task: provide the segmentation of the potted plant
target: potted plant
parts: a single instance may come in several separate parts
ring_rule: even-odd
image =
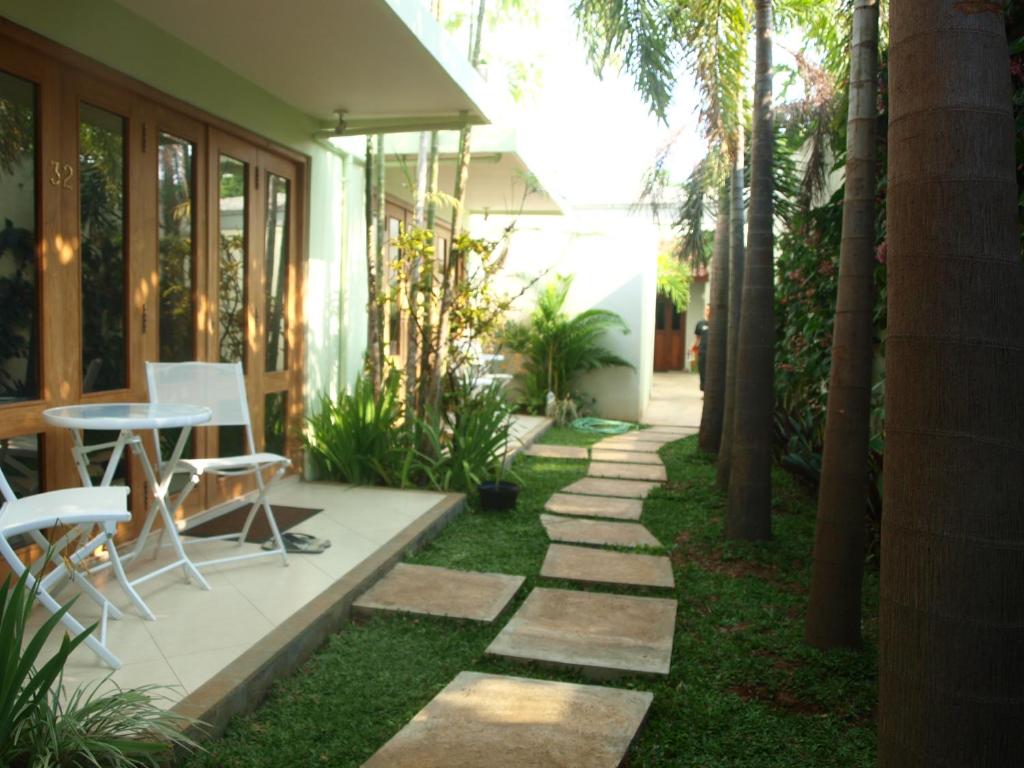
[[[485,511],[509,511],[515,508],[520,489],[515,477],[509,470],[511,459],[508,453],[508,445],[511,432],[510,415],[507,408],[503,408],[503,424],[500,433],[503,439],[500,452],[494,456],[493,479],[479,483],[477,487],[481,509]],[[505,479],[507,471],[510,479]]]

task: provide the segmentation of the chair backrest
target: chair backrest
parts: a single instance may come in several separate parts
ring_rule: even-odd
[[[247,401],[242,363],[218,363],[196,362],[164,363],[147,362],[146,367],[150,401],[154,403],[193,405],[209,407],[212,412],[212,419],[203,426],[230,426],[239,425],[250,428],[250,417]]]

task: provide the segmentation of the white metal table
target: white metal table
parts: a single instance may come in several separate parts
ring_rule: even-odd
[[[155,617],[134,587],[180,565],[186,574],[204,589],[210,589],[209,585],[185,553],[166,501],[173,475],[170,469],[178,464],[193,427],[211,421],[212,409],[198,406],[154,403],[99,403],[56,407],[44,411],[43,418],[50,425],[68,429],[74,440],[73,455],[83,485],[90,486],[94,484],[88,470],[88,454],[102,450],[111,451],[99,486],[109,486],[126,447],[140,460],[153,497],[143,527],[132,551],[122,556],[114,550],[109,562],[95,567],[93,571],[112,566],[118,582],[142,614],[152,621]],[[121,565],[122,561],[137,557],[142,551],[157,514],[161,517],[177,556],[176,560],[153,570],[133,580],[127,578]],[[155,444],[159,471],[154,469],[143,447],[139,432],[152,431],[156,442],[156,430],[181,428],[169,462],[162,463],[159,444]],[[118,432],[115,441],[89,445],[84,443],[85,430]],[[81,548],[71,559],[77,562],[90,554]]]

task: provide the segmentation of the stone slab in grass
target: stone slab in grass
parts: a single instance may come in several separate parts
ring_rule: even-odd
[[[672,599],[629,596],[556,589],[535,588],[487,649],[488,654],[521,660],[535,661],[580,670],[592,677],[606,679],[627,674],[668,675],[670,666],[677,602]]]
[[[591,449],[606,449],[657,454],[660,449],[664,444],[656,442],[626,441],[610,440],[601,440],[593,445]]]
[[[621,765],[632,742],[643,723],[654,696],[647,692],[463,671],[364,765],[369,768],[521,768],[528,766],[572,766],[576,768],[612,768]]]
[[[653,488],[658,487],[659,483],[651,481],[628,480],[592,477],[585,477],[562,489],[562,492],[582,495],[603,496],[642,499],[646,497]]]
[[[641,431],[612,436],[603,439],[604,442],[646,442],[664,444],[678,439],[677,435],[655,432]]]
[[[558,514],[583,517],[598,517],[622,520],[636,521],[640,519],[643,507],[643,501],[636,499],[626,499],[610,497],[585,496],[570,494],[556,493],[545,503],[545,510]]]
[[[498,617],[524,582],[524,577],[501,574],[457,571],[437,567],[399,563],[379,581],[352,604],[357,613],[369,613],[375,611],[386,611],[467,619],[490,623]]]
[[[540,574],[544,577],[602,584],[671,588],[675,586],[671,563],[669,557],[609,551],[587,547],[552,544],[548,550]]]
[[[525,451],[526,456],[543,458],[575,460],[588,460],[588,451],[586,447],[548,444],[534,444]]]
[[[603,546],[638,547],[642,546],[659,547],[660,543],[644,526],[637,523],[589,520],[545,514],[540,514],[540,520],[551,541]]]
[[[594,477],[662,482],[668,481],[665,466],[644,465],[640,464],[593,461],[588,468],[588,475]]]
[[[676,439],[693,435],[698,434],[700,427],[662,425],[664,426],[654,426],[636,433],[644,435],[665,435],[672,436]]]
[[[608,448],[596,448],[591,451],[590,459],[594,461],[641,464],[659,466],[663,466],[663,462],[657,453],[650,453]]]

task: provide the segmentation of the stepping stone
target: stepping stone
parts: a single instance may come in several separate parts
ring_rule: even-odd
[[[653,454],[657,454],[663,444],[659,443],[632,441],[613,441],[603,440],[594,444],[593,449],[606,449],[630,452],[640,452]]]
[[[555,589],[535,588],[487,649],[488,654],[578,669],[593,677],[606,679],[626,674],[665,675],[669,673],[677,604],[675,600]]]
[[[693,426],[672,426],[667,425],[663,426],[656,426],[643,430],[637,434],[667,436],[671,436],[675,439],[691,436],[699,433],[699,427]]]
[[[625,443],[634,442],[647,442],[663,444],[679,439],[677,435],[644,431],[607,437],[600,442],[621,442]]]
[[[576,460],[588,460],[588,451],[586,447],[542,444],[536,444],[525,450],[525,455],[542,458]]]
[[[616,552],[585,547],[551,544],[547,553],[540,573],[543,577],[603,584],[674,588],[675,584],[669,557]]]
[[[585,477],[562,489],[562,492],[584,495],[605,496],[642,499],[646,497],[652,489],[658,487],[659,482],[614,479],[591,477]]]
[[[590,459],[594,461],[628,463],[663,466],[663,462],[657,453],[649,453],[607,448],[596,448],[591,451]]]
[[[642,500],[624,499],[609,497],[583,496],[570,494],[556,493],[548,501],[545,505],[545,510],[559,514],[586,517],[599,517],[635,521],[640,519],[642,513],[643,505]]]
[[[368,613],[378,610],[466,619],[490,623],[498,617],[524,582],[524,577],[500,574],[459,571],[430,566],[400,563],[352,604],[357,613]]]
[[[588,475],[593,477],[610,478],[663,482],[667,481],[667,474],[664,466],[656,466],[626,463],[616,463],[593,461],[588,467]]]
[[[626,522],[611,522],[562,517],[541,513],[540,519],[550,539],[554,541],[605,546],[638,547],[642,546],[661,547],[660,543],[642,524]]]
[[[468,672],[462,672],[365,764],[365,768],[480,768],[522,768],[526,766],[572,766],[576,768],[611,768],[621,764],[654,699],[649,692]]]

